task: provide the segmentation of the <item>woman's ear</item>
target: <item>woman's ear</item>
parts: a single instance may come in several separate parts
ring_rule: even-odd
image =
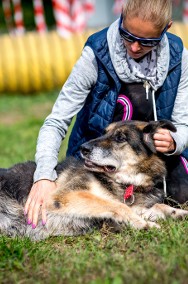
[[[173,23],[173,21],[171,20],[168,25],[167,29],[170,29]]]

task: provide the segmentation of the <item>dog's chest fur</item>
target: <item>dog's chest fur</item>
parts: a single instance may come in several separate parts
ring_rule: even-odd
[[[59,189],[55,195],[55,205],[58,209],[59,203],[64,203],[64,197],[67,191],[76,191],[83,190],[92,192],[94,195],[119,201],[124,203],[124,197],[127,188],[130,184],[123,184],[115,182],[114,179],[109,178],[109,176],[103,173],[95,172],[91,172],[85,169],[83,163],[72,158],[67,160],[63,163],[58,165],[58,169],[62,171],[58,178],[57,183]],[[150,207],[154,204],[158,202],[163,202],[163,195],[162,185],[158,184],[160,187],[153,187],[141,186],[143,187],[135,186],[133,192],[134,196],[134,205],[141,204],[146,207]],[[156,178],[156,183],[158,183],[158,176]],[[129,199],[126,204],[129,205]]]

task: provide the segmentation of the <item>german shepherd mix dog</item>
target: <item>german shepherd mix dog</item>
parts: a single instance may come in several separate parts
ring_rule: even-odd
[[[169,121],[152,122],[148,123],[135,121],[128,121],[113,123],[107,128],[105,135],[81,145],[81,155],[84,161],[78,161],[72,158],[68,158],[62,163],[58,164],[57,171],[59,176],[57,180],[57,190],[48,197],[47,204],[47,224],[43,226],[41,220],[35,229],[27,225],[26,217],[24,215],[24,205],[28,194],[32,186],[34,172],[36,167],[34,162],[28,162],[15,165],[8,169],[0,169],[0,233],[10,236],[26,236],[34,240],[40,240],[50,236],[65,235],[76,235],[83,234],[95,227],[100,227],[102,222],[110,222],[119,227],[123,225],[128,225],[137,229],[143,229],[151,227],[161,228],[156,222],[159,218],[166,219],[166,217],[179,218],[188,215],[188,211],[171,207],[163,203],[164,199],[164,193],[162,185],[163,178],[166,174],[165,162],[163,160],[162,155],[157,154],[152,139],[153,135],[159,127],[166,128],[172,131],[176,131],[175,127]]]

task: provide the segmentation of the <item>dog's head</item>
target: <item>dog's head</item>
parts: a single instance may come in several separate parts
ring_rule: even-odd
[[[103,172],[120,183],[133,183],[132,179],[134,178],[134,184],[139,185],[145,180],[147,175],[154,169],[160,176],[163,172],[165,175],[165,169],[163,161],[157,155],[153,140],[154,133],[160,128],[165,128],[171,131],[176,131],[176,129],[170,121],[164,120],[163,121],[153,122],[155,121],[149,122],[129,121],[113,123],[108,126],[104,135],[98,138],[83,144],[80,149],[82,157],[85,161],[85,167],[91,171],[99,172]]]

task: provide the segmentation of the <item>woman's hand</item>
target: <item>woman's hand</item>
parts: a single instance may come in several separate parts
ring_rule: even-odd
[[[24,212],[26,216],[27,214],[27,221],[28,225],[32,224],[32,229],[36,228],[38,221],[38,216],[41,209],[42,217],[42,224],[45,225],[46,221],[46,201],[49,195],[56,189],[56,185],[55,182],[48,180],[41,180],[35,183],[34,183],[32,187],[25,205]]]
[[[176,145],[175,147],[175,142],[171,135],[170,131],[167,129],[159,128],[161,129],[158,129],[156,133],[155,133],[153,137],[154,141],[154,144],[156,148],[156,150],[162,153],[166,153],[175,151]]]

